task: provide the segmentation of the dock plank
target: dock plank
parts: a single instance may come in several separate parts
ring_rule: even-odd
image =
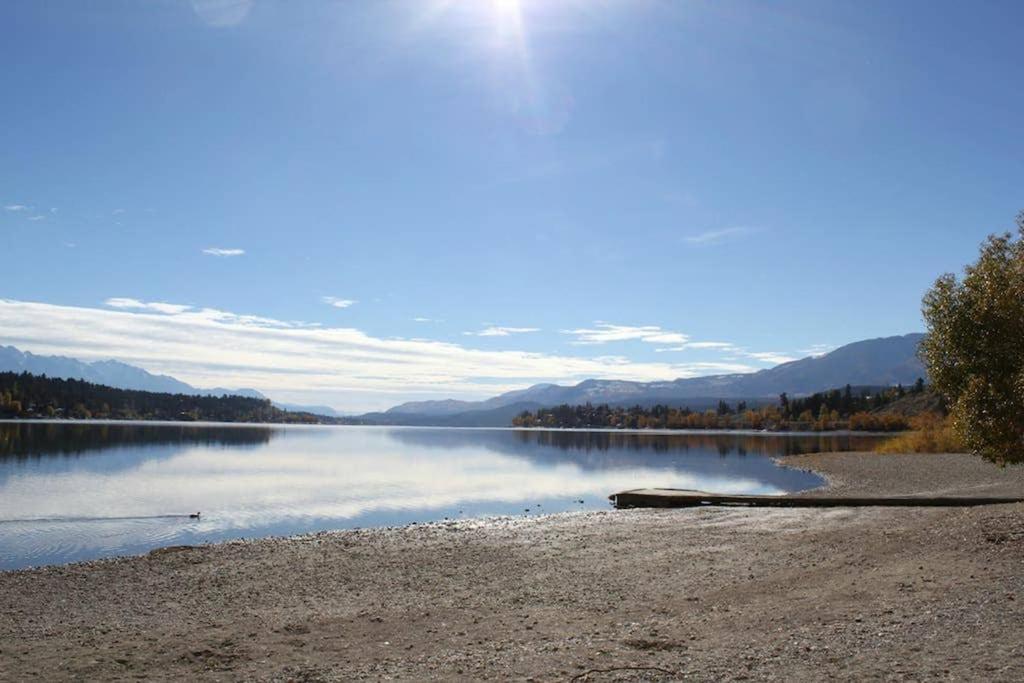
[[[617,508],[644,507],[744,506],[751,507],[860,507],[883,506],[928,506],[947,507],[1018,503],[1024,502],[1024,497],[987,496],[822,496],[723,494],[693,490],[652,488],[631,490],[612,494],[609,498]]]

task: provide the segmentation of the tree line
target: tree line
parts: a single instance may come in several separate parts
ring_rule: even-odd
[[[0,377],[0,418],[50,418],[241,422],[294,423],[315,423],[323,421],[322,416],[285,411],[275,407],[269,400],[230,395],[209,396],[174,394],[118,389],[75,379],[61,379],[27,373],[1,372]]]
[[[856,392],[849,384],[844,388],[791,399],[786,393],[780,395],[777,403],[753,406],[742,400],[733,405],[721,399],[716,408],[700,411],[665,405],[621,407],[604,404],[563,405],[522,412],[513,419],[513,426],[549,428],[668,429],[763,429],[783,431],[798,430],[823,431],[842,429],[862,431],[903,431],[910,427],[907,416],[884,412],[884,408],[910,394],[922,394],[927,391],[923,378],[907,389],[902,386],[875,389],[863,388]]]

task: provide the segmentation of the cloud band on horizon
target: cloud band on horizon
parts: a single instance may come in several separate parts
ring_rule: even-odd
[[[511,350],[482,350],[442,341],[377,338],[354,328],[326,327],[163,302],[146,302],[122,297],[108,299],[108,308],[92,308],[0,299],[0,338],[36,353],[69,355],[88,360],[115,358],[152,371],[173,375],[196,386],[254,387],[262,391],[278,391],[310,398],[332,396],[335,406],[348,401],[348,395],[377,396],[379,402],[409,395],[481,397],[542,382],[577,382],[587,378],[651,381],[727,372],[747,372],[758,369],[740,362],[635,362],[620,356],[582,357]]]

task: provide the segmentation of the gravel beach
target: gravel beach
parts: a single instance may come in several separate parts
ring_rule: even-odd
[[[753,509],[719,508],[611,511],[362,530],[154,551],[146,556],[0,573],[0,680],[263,680],[267,681],[418,680],[802,680],[843,679],[1024,681],[1024,504],[963,508]],[[1024,468],[1000,469],[968,456],[843,454],[785,457],[786,466],[817,470],[829,480],[829,494],[1024,494]]]

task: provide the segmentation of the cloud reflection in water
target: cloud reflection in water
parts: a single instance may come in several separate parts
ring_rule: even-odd
[[[139,517],[203,511],[202,520],[136,519],[84,522],[0,523],[0,565],[5,568],[142,551],[161,545],[439,519],[463,514],[521,514],[527,506],[536,512],[607,507],[606,497],[617,490],[650,486],[693,488],[738,493],[777,493],[814,486],[820,480],[807,473],[779,468],[766,456],[796,449],[817,449],[820,443],[794,444],[793,439],[724,435],[672,435],[380,428],[264,428],[213,426],[147,428],[146,439],[131,425],[106,426],[109,450],[95,432],[104,425],[18,425],[19,433],[12,436],[12,425],[0,425],[0,519]],[[93,444],[89,449],[68,448],[68,441]]]

